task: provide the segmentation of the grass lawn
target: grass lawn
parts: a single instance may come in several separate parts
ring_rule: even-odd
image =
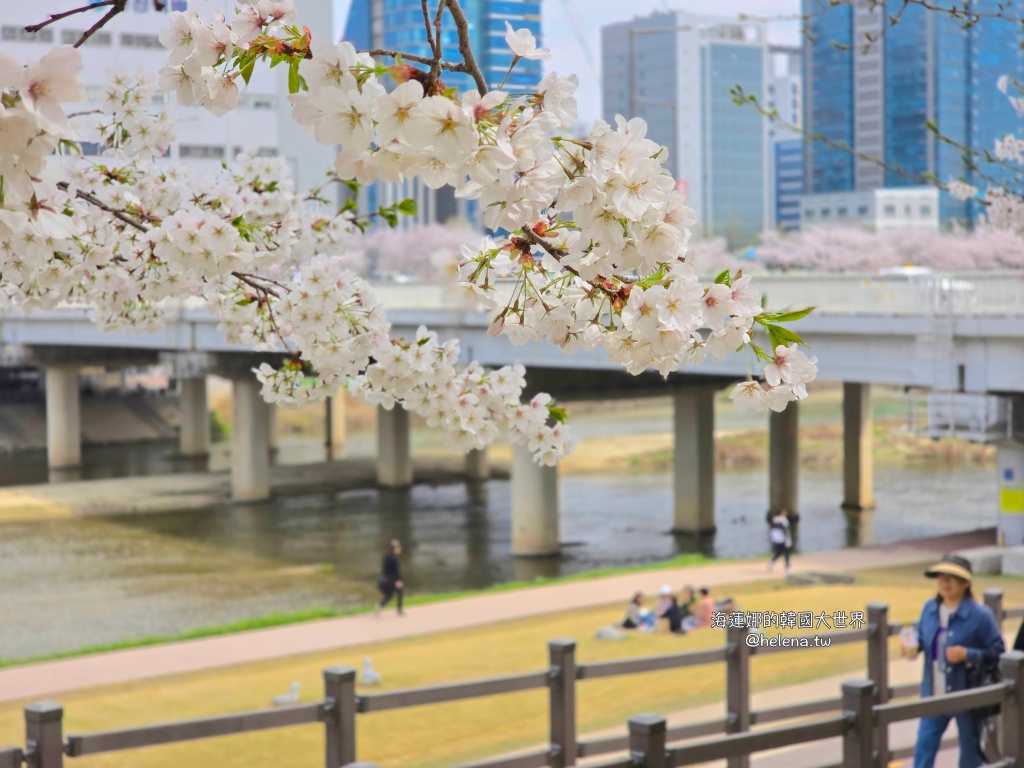
[[[618,605],[378,644],[374,646],[252,664],[158,680],[73,693],[59,698],[65,709],[66,733],[77,733],[265,707],[293,681],[301,682],[301,701],[313,701],[321,697],[321,669],[334,663],[358,666],[368,653],[385,680],[380,691],[540,669],[546,665],[546,641],[560,636],[579,640],[578,659],[585,662],[719,646],[725,641],[723,630],[705,630],[683,637],[639,634],[624,642],[602,642],[592,639],[595,628],[618,620],[622,607]],[[359,757],[390,768],[448,766],[537,744],[546,738],[546,690],[360,716],[358,723]],[[127,766],[134,768],[176,768],[183,765],[249,768],[275,767],[314,768],[322,765],[322,727],[316,725],[75,759],[76,767]],[[870,601],[887,601],[893,621],[914,620],[932,592],[919,567],[863,572],[855,585],[794,588],[767,581],[717,591],[735,596],[743,610],[827,612],[863,610]],[[725,669],[720,665],[579,683],[580,733],[624,723],[628,717],[642,711],[676,712],[690,706],[723,699]],[[753,660],[753,690],[764,690],[846,672],[863,675],[864,645],[856,645],[771,655]],[[20,705],[0,706],[0,746],[21,743],[24,731]],[[1024,604],[1024,580],[990,576],[978,579],[977,594],[989,586],[1003,588],[1007,605]]]

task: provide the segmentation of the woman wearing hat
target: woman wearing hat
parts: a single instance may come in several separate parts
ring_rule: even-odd
[[[925,655],[921,691],[922,698],[969,688],[968,678],[978,677],[974,673],[983,665],[997,660],[1004,650],[1004,643],[996,620],[988,607],[974,600],[971,590],[973,575],[969,560],[953,555],[947,555],[925,572],[926,576],[937,579],[938,594],[924,605],[917,628],[917,646],[903,648],[903,655],[913,660],[922,649]],[[914,754],[914,768],[933,768],[943,733],[952,719],[956,719],[960,746],[959,768],[977,768],[986,762],[981,752],[977,720],[969,710],[951,715],[921,717]]]

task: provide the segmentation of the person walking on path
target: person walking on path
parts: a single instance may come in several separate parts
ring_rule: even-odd
[[[924,604],[917,627],[917,643],[902,646],[901,654],[911,660],[924,650],[924,666],[921,685],[921,698],[965,690],[985,684],[985,670],[995,668],[1005,647],[998,624],[990,609],[974,599],[971,589],[973,574],[970,562],[956,555],[947,555],[925,572],[926,576],[938,580],[938,594]],[[981,750],[980,720],[972,710],[958,713],[924,717],[920,719],[913,761],[914,768],[933,768],[942,737],[952,719],[956,719],[959,742],[959,768],[978,768],[987,762]]]
[[[771,518],[769,525],[769,539],[772,549],[772,556],[767,569],[772,570],[775,563],[779,558],[784,558],[785,572],[790,573],[790,554],[792,547],[790,524],[787,511],[783,509],[775,516]]]
[[[378,582],[378,588],[381,593],[381,600],[375,607],[375,613],[378,617],[381,611],[390,601],[393,597],[397,597],[397,612],[399,616],[403,615],[404,583],[401,575],[399,557],[402,551],[400,540],[395,539],[390,542],[388,551],[382,559],[381,576]]]

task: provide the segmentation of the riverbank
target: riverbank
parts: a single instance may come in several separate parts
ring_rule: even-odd
[[[132,477],[103,480],[71,481],[25,486],[11,486],[0,489],[0,523],[79,517],[111,516],[205,509],[231,503],[230,476],[225,472],[193,472],[168,475]],[[338,461],[301,465],[278,465],[271,468],[271,488],[274,495],[305,494],[309,495],[377,487],[375,459],[356,458]],[[419,457],[414,463],[414,481],[418,484],[438,485],[465,481],[464,458],[460,457]],[[491,468],[495,478],[509,477],[507,468],[499,465]]]
[[[152,636],[101,645],[83,647],[68,651],[23,658],[9,659],[0,658],[0,669],[15,667],[167,644],[280,627],[320,620],[365,615],[373,611],[372,603],[345,609],[315,607],[296,612],[268,614],[222,625],[199,627],[171,636]],[[712,561],[702,555],[694,553],[677,556],[669,560],[631,567],[602,569],[556,578],[539,577],[531,581],[517,581],[501,583],[482,590],[465,590],[448,593],[411,594],[406,597],[405,604],[410,607],[422,606],[472,597],[484,597],[509,592],[617,576],[705,565]],[[279,569],[282,576],[305,575],[311,568]],[[718,558],[713,562],[720,564],[730,562],[730,558]],[[312,568],[321,573],[330,573],[329,567]]]
[[[472,597],[411,609],[405,618],[359,616],[0,671],[0,745],[21,739],[21,707],[30,700],[56,696],[65,707],[67,732],[83,732],[263,707],[293,681],[301,684],[301,701],[315,701],[322,687],[321,669],[338,663],[361,667],[363,657],[370,654],[384,684],[372,690],[388,690],[528,671],[545,666],[546,640],[559,636],[577,638],[579,660],[588,662],[710,647],[722,643],[721,631],[696,632],[682,638],[665,635],[635,636],[626,643],[595,641],[593,631],[620,618],[623,600],[637,589],[653,595],[659,584],[707,583],[718,596],[733,595],[744,610],[851,612],[881,598],[890,604],[893,621],[913,620],[931,590],[919,567],[948,550],[978,544],[989,532],[799,558],[794,570],[854,573],[856,584],[797,587],[765,573],[763,560],[659,570]],[[360,757],[385,765],[426,766],[450,765],[535,744],[544,732],[544,695],[526,693],[369,716],[360,720]],[[721,699],[724,678],[720,666],[688,669],[684,687],[675,673],[638,676],[625,686],[621,680],[595,681],[581,686],[579,708],[581,733],[621,724],[630,713],[643,709],[670,713]],[[311,762],[323,747],[317,729],[297,729],[287,735],[252,734],[240,739],[217,739],[134,753],[131,763],[139,768],[160,768],[184,764],[241,766],[257,752],[268,762]],[[863,669],[863,647],[854,645],[827,650],[771,655],[756,664],[755,692]],[[1001,587],[1010,606],[1024,602],[1024,580],[980,576],[977,588]],[[115,766],[123,756],[93,758],[96,766]],[[407,736],[399,742],[390,737],[398,731]]]

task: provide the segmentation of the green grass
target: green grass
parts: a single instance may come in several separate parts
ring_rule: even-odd
[[[17,659],[0,659],[0,669],[11,667],[168,643],[192,640],[276,627],[318,620],[360,615],[372,611],[372,605],[341,609],[315,606],[298,612],[276,613],[237,621],[222,625],[195,628],[176,635],[143,637],[113,643],[87,646],[73,650]],[[680,555],[670,560],[630,567],[599,569],[563,577],[540,578],[530,581],[516,581],[503,583],[481,590],[470,590],[410,596],[405,602],[411,606],[432,604],[468,597],[489,595],[556,584],[568,583],[641,572],[718,563],[732,562],[727,558],[716,558],[713,562],[699,553]]]

